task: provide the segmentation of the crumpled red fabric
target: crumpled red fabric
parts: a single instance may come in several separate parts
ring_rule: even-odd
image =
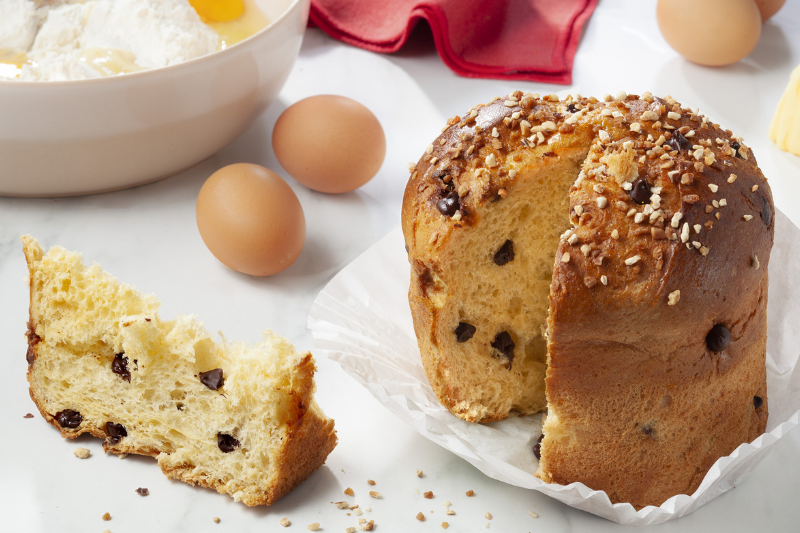
[[[371,51],[386,53],[395,52],[404,45],[416,24],[421,20],[426,20],[432,31],[436,46],[443,61],[456,73],[464,77],[509,79],[564,84],[571,84],[573,61],[583,27],[596,7],[597,0],[312,0],[308,25],[315,25],[334,38]]]

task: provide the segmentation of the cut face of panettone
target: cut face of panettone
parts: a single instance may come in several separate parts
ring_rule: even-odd
[[[738,137],[668,97],[620,95],[603,99],[545,96],[517,92],[476,107],[451,121],[412,170],[403,201],[402,222],[411,270],[409,300],[423,364],[439,401],[457,416],[474,423],[501,420],[513,412],[528,414],[547,410],[538,476],[552,483],[582,482],[594,489],[605,490],[613,502],[631,502],[634,506],[659,505],[672,495],[693,492],[715,460],[763,433],[767,418],[765,354],[766,335],[767,267],[774,231],[772,196],[752,153]]]
[[[61,431],[63,437],[74,438],[85,432],[105,439],[104,450],[116,453],[133,453],[153,456],[168,477],[212,488],[248,505],[271,504],[321,466],[336,444],[334,426],[313,400],[315,364],[310,353],[298,353],[288,341],[268,331],[256,345],[226,341],[216,342],[195,317],[183,316],[166,322],[158,316],[159,301],[122,284],[95,265],[86,268],[79,254],[55,247],[46,253],[32,237],[22,237],[29,273],[31,297],[27,360],[30,394],[45,419]]]

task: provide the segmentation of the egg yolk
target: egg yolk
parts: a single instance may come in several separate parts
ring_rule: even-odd
[[[221,22],[230,21],[236,19],[242,15],[244,11],[244,4],[242,0],[189,0],[189,2],[195,10],[202,18],[215,22]]]

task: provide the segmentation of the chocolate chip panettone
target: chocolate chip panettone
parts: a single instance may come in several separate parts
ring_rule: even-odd
[[[411,172],[403,201],[402,222],[411,270],[409,298],[422,359],[429,380],[441,403],[465,421],[484,422],[503,419],[512,411],[527,414],[547,410],[538,476],[549,483],[579,482],[607,492],[612,502],[630,502],[636,507],[659,505],[674,494],[694,492],[713,462],[764,432],[768,415],[765,371],[767,270],[774,230],[772,193],[751,152],[740,139],[669,97],[620,95],[603,99],[545,96],[516,92],[453,118]]]
[[[298,353],[289,342],[268,331],[258,345],[213,340],[197,319],[185,315],[166,322],[158,316],[159,302],[152,296],[144,296],[105,273],[96,265],[85,267],[79,254],[55,246],[46,255],[34,238],[22,237],[29,273],[31,299],[27,357],[30,394],[45,419],[61,431],[63,437],[74,438],[85,432],[105,439],[104,449],[116,454],[131,453],[153,456],[168,477],[216,489],[250,506],[273,503],[321,466],[337,442],[333,422],[326,417],[313,399],[315,367],[311,353]]]

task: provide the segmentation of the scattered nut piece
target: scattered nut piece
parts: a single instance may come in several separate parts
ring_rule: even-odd
[[[212,520],[217,524],[221,523],[220,522],[220,518],[218,517],[214,517]]]
[[[374,485],[373,486],[377,483],[374,480],[370,479],[366,482],[370,485]]]
[[[356,529],[355,527],[349,527],[345,530],[346,532],[347,533],[355,533]]]
[[[362,530],[367,531],[372,531],[374,528],[374,520],[371,520],[362,526]]]
[[[320,526],[320,524],[318,523],[313,523],[309,525],[308,524],[307,529],[311,531],[315,531],[319,530]]]
[[[447,522],[442,522],[442,525],[441,523],[442,528],[447,529],[449,527],[449,523]]]
[[[379,492],[375,491],[370,491],[369,494],[372,498],[378,499],[381,498],[381,494]]]
[[[90,450],[85,448],[79,447],[73,451],[73,453],[77,458],[83,459],[88,458],[91,454]]]
[[[466,496],[468,497],[472,497],[474,496],[474,492],[473,490],[469,490],[466,492]]]
[[[348,495],[349,496],[354,496],[354,492],[352,488],[349,487],[344,490],[344,494]]]
[[[291,523],[288,518],[285,517],[280,520],[280,525],[284,527],[288,527],[292,524]]]
[[[530,516],[533,518],[538,518],[539,516],[538,514],[532,511],[529,511]]]
[[[341,501],[337,502],[334,502],[334,503],[338,509],[344,509],[349,508],[349,503],[345,501]]]
[[[105,521],[109,521],[111,520],[111,516],[110,513],[107,512],[103,514],[101,518]]]
[[[432,499],[433,497],[434,496],[432,491],[427,491],[423,493],[423,496],[427,499]]]
[[[446,515],[454,515],[456,514],[455,511],[449,509],[446,511]]]
[[[148,488],[140,487],[135,490],[135,492],[138,494],[142,496],[148,496],[149,494],[149,490]]]
[[[675,305],[680,299],[680,290],[675,290],[668,295],[668,305]]]
[[[423,513],[422,512],[418,512],[416,516],[416,519],[420,521],[425,521],[425,517]]]
[[[363,513],[364,512],[360,509],[355,509],[355,511],[354,511],[356,516],[361,516]]]
[[[565,263],[569,263],[570,259],[570,255],[568,252],[564,252],[566,253],[563,253],[561,258],[561,262]],[[467,495],[470,496],[469,492]]]
[[[485,514],[485,518],[489,520],[491,520],[493,518],[491,514],[492,513],[486,512]]]

